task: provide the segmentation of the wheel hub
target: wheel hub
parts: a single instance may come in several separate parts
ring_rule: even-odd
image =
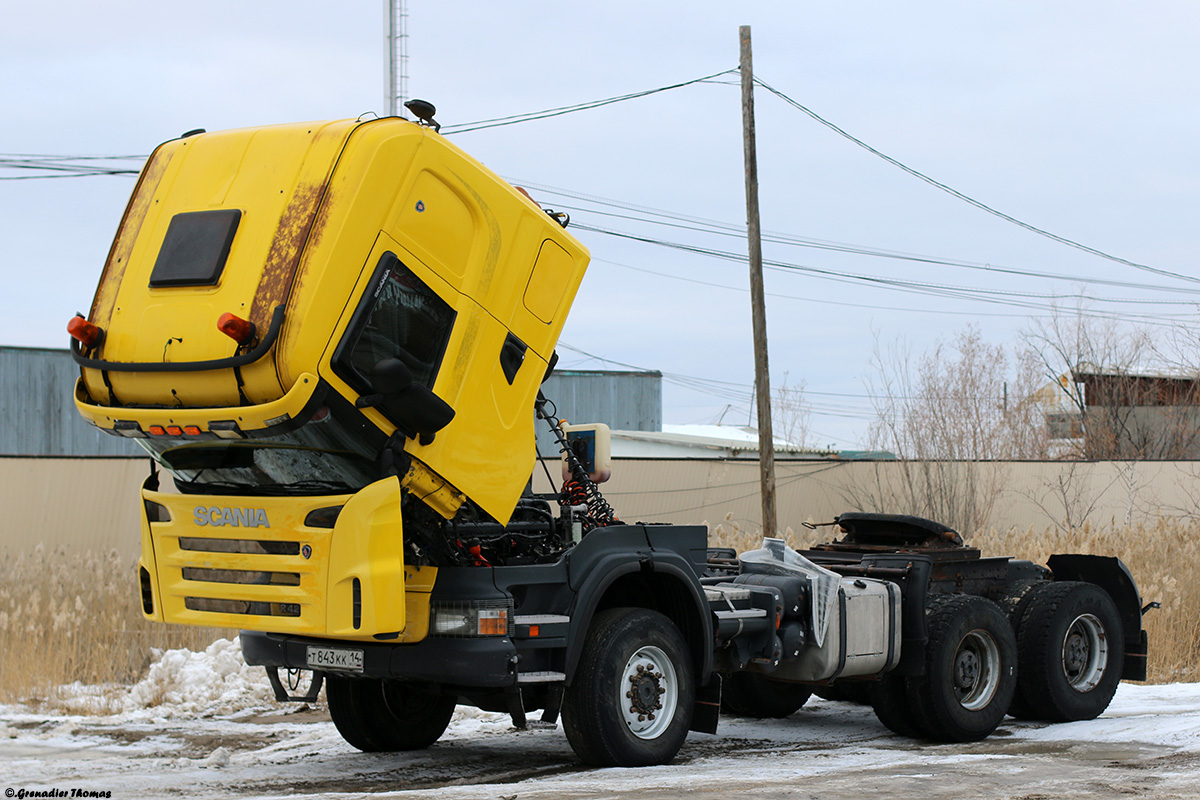
[[[1062,659],[1062,666],[1067,682],[1076,690],[1082,692],[1091,691],[1102,681],[1108,666],[1108,637],[1103,624],[1098,617],[1090,613],[1080,615],[1072,621],[1063,640]]]
[[[631,687],[625,696],[630,700],[630,713],[637,714],[640,722],[645,719],[654,720],[656,712],[662,709],[661,697],[666,691],[661,684],[664,675],[657,670],[654,664],[638,665],[636,674],[630,675],[629,680]]]
[[[1000,683],[1000,652],[996,641],[986,629],[976,629],[966,634],[960,643],[954,659],[952,677],[954,696],[964,709],[974,711],[986,708],[994,696]]]
[[[654,645],[646,645],[634,652],[621,673],[618,698],[621,714],[631,733],[638,738],[649,740],[659,737],[670,727],[678,706],[678,677],[673,663],[662,649]]]
[[[962,690],[970,690],[977,682],[979,675],[979,659],[974,651],[964,650],[959,653],[955,665],[955,682],[957,687]]]
[[[1090,648],[1085,637],[1078,632],[1074,632],[1067,638],[1065,650],[1065,662],[1069,673],[1077,674],[1088,661]]]

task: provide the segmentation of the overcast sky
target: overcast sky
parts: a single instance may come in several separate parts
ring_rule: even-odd
[[[884,154],[1001,212],[1090,247],[1168,272],[1195,276],[1200,157],[1197,153],[1200,5],[1183,2],[759,2],[741,8],[707,2],[503,3],[408,0],[409,94],[435,102],[443,126],[552,108],[675,84],[737,68],[739,25],[752,25],[755,71],[760,79]],[[918,353],[974,322],[990,342],[1009,342],[1057,294],[1157,303],[1091,301],[1093,309],[1124,315],[1194,315],[1194,284],[1132,268],[1047,240],[958,200],[887,163],[759,87],[756,100],[763,228],[787,236],[959,262],[958,266],[767,243],[766,256],[791,268],[766,271],[772,381],[805,382],[813,408],[811,444],[853,447],[863,440],[870,406],[865,396],[874,345],[904,336]],[[548,207],[567,207],[594,259],[562,342],[607,360],[666,372],[665,422],[748,422],[753,368],[746,264],[582,230],[584,226],[742,254],[745,240],[647,223],[645,208],[741,226],[745,221],[739,88],[730,74],[719,80],[550,119],[453,135],[453,140]],[[0,34],[0,154],[141,155],[185,131],[346,117],[384,109],[383,1],[66,2],[8,4]],[[90,177],[52,180],[0,180],[1,345],[64,347],[69,316],[87,309],[133,178]],[[846,278],[847,274],[969,288],[969,297],[952,299]],[[617,368],[562,348],[567,367]],[[1052,280],[977,268],[985,265],[1068,276]],[[1157,290],[1080,283],[1095,278],[1158,286]],[[617,201],[603,207],[573,194]]]

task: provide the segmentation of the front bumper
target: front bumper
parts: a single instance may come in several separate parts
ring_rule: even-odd
[[[516,684],[517,649],[509,637],[483,638],[448,638],[430,637],[412,644],[351,642],[242,630],[240,640],[244,659],[248,665],[297,669],[311,669],[307,661],[307,646],[352,648],[363,650],[363,672],[338,672],[337,674],[419,681],[482,688],[501,688]]]

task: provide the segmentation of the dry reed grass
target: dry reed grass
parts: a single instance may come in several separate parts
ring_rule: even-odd
[[[1063,529],[991,531],[972,535],[967,543],[980,549],[984,556],[1011,556],[1043,564],[1054,553],[1078,553],[1119,557],[1130,568],[1145,603],[1159,600],[1163,608],[1149,612],[1142,620],[1149,637],[1148,683],[1200,681],[1200,522],[1163,518],[1153,524],[1101,528],[1084,525],[1069,531]],[[761,532],[743,529],[728,517],[710,531],[710,546],[734,547],[739,552],[761,546]],[[829,529],[793,531],[789,528],[784,537],[792,547],[799,550],[833,537]]]
[[[199,650],[230,631],[147,622],[141,614],[136,561],[119,557],[115,551],[104,554],[81,553],[62,547],[48,549],[40,545],[32,551],[5,558],[0,565],[0,699],[41,705],[55,702],[55,687],[77,681],[87,684],[130,684],[145,675],[155,649],[185,648]]]

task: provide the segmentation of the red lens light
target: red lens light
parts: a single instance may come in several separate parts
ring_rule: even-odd
[[[183,430],[187,435],[192,436],[197,436],[201,434],[201,429],[197,426],[184,426]]]
[[[157,425],[153,425],[148,428],[150,434],[161,436],[166,434],[166,429],[162,426]]]
[[[178,426],[167,426],[166,431],[169,435],[174,436],[183,436],[183,429]]]
[[[240,344],[244,343],[253,338],[255,331],[254,324],[231,313],[226,312],[219,318],[217,327],[220,331]]]

